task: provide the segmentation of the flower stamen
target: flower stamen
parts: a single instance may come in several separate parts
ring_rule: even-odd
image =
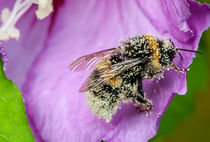
[[[38,6],[38,10],[36,10],[36,15],[38,19],[43,19],[49,15],[53,10],[52,4],[52,0],[16,0],[16,1],[13,8],[11,12],[10,11],[8,8],[4,8],[1,13],[0,18],[1,22],[2,20],[2,24],[0,27],[0,40],[8,40],[11,38],[19,39],[20,34],[19,30],[14,26],[21,17],[33,4],[37,4]]]

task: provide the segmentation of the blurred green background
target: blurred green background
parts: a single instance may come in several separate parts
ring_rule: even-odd
[[[178,142],[176,141],[183,142],[204,142],[210,142],[210,48],[210,29],[203,33],[202,37],[200,41],[198,50],[205,54],[203,55],[205,56],[197,55],[193,62],[191,66],[190,65],[190,70],[187,75],[187,94],[183,96],[177,95],[175,97],[172,101],[168,108],[166,112],[161,119],[159,128],[157,134],[154,138],[149,141],[152,142]],[[209,1],[199,0],[202,2],[210,3]]]

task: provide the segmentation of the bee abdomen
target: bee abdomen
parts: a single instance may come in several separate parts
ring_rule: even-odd
[[[95,91],[88,91],[87,94],[87,103],[91,109],[94,114],[99,118],[104,118],[108,123],[112,118],[112,117],[116,112],[119,107],[120,103],[121,93],[120,94],[120,89],[118,88],[113,89],[111,85],[106,84],[104,85],[95,89]],[[99,88],[100,91],[97,92],[98,88]]]

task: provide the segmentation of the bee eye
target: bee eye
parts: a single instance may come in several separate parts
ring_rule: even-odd
[[[163,63],[161,64],[166,65],[171,64],[171,63],[175,56],[174,54],[175,54],[173,51],[169,50],[165,52],[162,52],[161,54],[160,63]]]

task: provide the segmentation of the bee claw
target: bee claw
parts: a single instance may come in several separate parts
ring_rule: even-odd
[[[148,112],[153,108],[152,101],[148,100],[146,101],[148,102],[144,103],[137,104],[137,109],[136,107],[137,112]]]

